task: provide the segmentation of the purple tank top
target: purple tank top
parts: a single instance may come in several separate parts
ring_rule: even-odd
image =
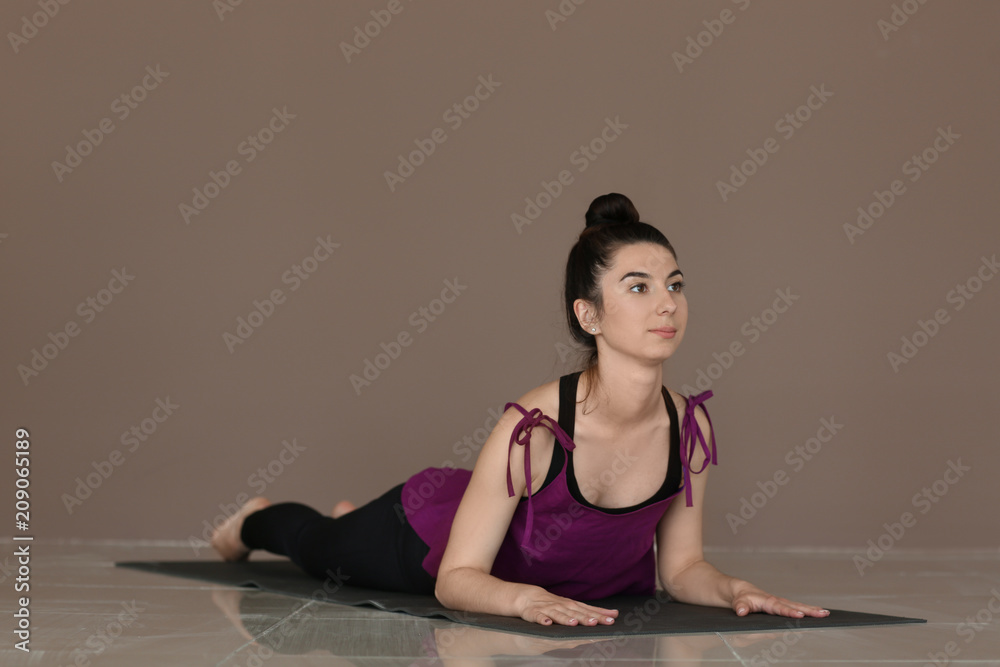
[[[710,390],[689,398],[684,417],[678,433],[676,409],[665,387],[662,391],[671,421],[671,454],[667,477],[659,492],[651,499],[630,508],[601,508],[586,502],[569,473],[572,469],[572,437],[578,372],[560,378],[559,423],[536,408],[530,411],[515,403],[508,403],[504,410],[515,407],[524,415],[512,432],[508,452],[516,445],[525,447],[525,478],[530,480],[530,434],[537,425],[549,429],[567,454],[557,477],[519,503],[494,562],[491,574],[507,581],[538,585],[558,595],[586,601],[620,594],[650,595],[654,593],[656,569],[653,547],[657,523],[678,493],[682,475],[687,505],[692,505],[690,476],[717,462],[713,429],[708,443],[697,424],[694,408],[712,396]],[[428,468],[410,478],[403,487],[402,504],[410,524],[430,549],[422,567],[436,578],[456,510],[471,477],[470,470],[450,468]],[[691,471],[688,463],[699,445],[707,457],[702,469]],[[514,495],[509,463],[507,473],[508,494]]]

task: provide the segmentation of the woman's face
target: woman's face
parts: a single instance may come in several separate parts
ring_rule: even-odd
[[[661,245],[650,243],[639,243],[621,247],[614,255],[612,263],[602,278],[603,314],[593,326],[597,327],[599,354],[602,346],[623,354],[647,361],[660,363],[671,356],[680,344],[686,327],[688,311],[682,275],[672,253]]]

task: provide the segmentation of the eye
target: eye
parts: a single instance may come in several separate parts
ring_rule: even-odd
[[[643,293],[649,291],[645,283],[637,283],[629,287],[629,291],[637,293]]]
[[[678,281],[668,285],[668,290],[675,292],[682,292],[686,286],[686,282],[682,281]]]

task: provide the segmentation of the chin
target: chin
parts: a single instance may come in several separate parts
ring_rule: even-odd
[[[671,341],[672,345],[666,350],[661,350],[659,356],[665,361],[675,355],[680,342],[680,341],[675,339]]]
[[[672,346],[667,349],[660,349],[652,352],[650,358],[649,356],[651,362],[662,363],[671,358],[676,352],[676,346]]]

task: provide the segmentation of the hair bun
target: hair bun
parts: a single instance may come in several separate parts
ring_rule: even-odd
[[[640,221],[639,213],[629,198],[619,193],[611,193],[595,198],[591,203],[586,213],[586,229],[600,224],[615,223],[632,223]]]

